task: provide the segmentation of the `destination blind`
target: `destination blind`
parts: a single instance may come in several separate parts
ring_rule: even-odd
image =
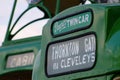
[[[78,70],[78,71],[87,69],[92,68],[95,62],[96,56],[95,58],[96,52],[96,38],[94,34],[92,34],[85,36],[70,40],[56,43],[54,43],[50,45],[49,45],[47,53],[47,74],[48,76],[64,73]]]
[[[25,53],[13,55],[8,56],[7,61],[6,68],[13,68],[27,66],[32,65],[34,60],[34,53],[32,52],[27,52],[29,53]]]
[[[92,11],[90,10],[86,10],[85,12],[81,12],[81,13],[74,15],[69,16],[71,17],[66,17],[57,21],[54,22],[52,28],[52,32],[54,36],[55,36],[68,33],[74,31],[79,30],[77,29],[82,29],[87,28],[91,25],[93,17],[92,16]]]

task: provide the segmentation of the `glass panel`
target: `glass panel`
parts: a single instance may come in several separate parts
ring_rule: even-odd
[[[15,35],[12,40],[20,39],[25,38],[36,36],[38,36],[42,34],[42,28],[47,21],[48,20],[41,20],[43,21],[38,21],[27,26]],[[26,12],[20,19],[15,26],[11,34],[13,35],[21,28],[30,22],[36,19],[44,17],[44,13],[36,7],[34,8],[33,8]],[[17,19],[21,14],[22,12],[28,8],[28,2],[27,4],[26,0],[18,0],[18,3],[16,8],[15,13],[12,24],[13,26],[14,24]],[[21,6],[22,3],[22,8]]]
[[[13,39],[14,40],[24,38],[36,36],[38,36],[42,34],[42,29],[44,25],[45,24],[46,24],[49,19],[45,19],[45,20],[38,21],[28,26],[18,33]]]

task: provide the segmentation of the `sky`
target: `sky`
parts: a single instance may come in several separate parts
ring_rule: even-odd
[[[1,0],[0,3],[0,46],[2,42],[4,38],[4,37],[7,27],[5,26],[7,26],[6,22],[8,22],[8,17],[10,16],[7,16],[11,13],[9,13],[10,11],[9,7],[10,8],[8,5],[12,4],[9,2],[11,1],[7,2],[8,0]],[[7,6],[5,6],[6,4]]]
[[[0,47],[4,39],[6,32],[10,16],[12,8],[12,7],[14,0],[1,0],[0,3]],[[47,23],[48,20],[44,20],[37,22],[33,24],[32,24],[25,29],[21,31],[23,32],[21,32],[17,34],[19,35],[15,36],[14,40],[16,39],[29,37],[30,36],[32,35],[33,36],[41,35],[42,34],[42,30],[43,26]],[[16,29],[17,30],[24,25],[29,22],[33,20],[44,16],[44,13],[37,9],[38,8],[34,8],[32,9],[24,15],[21,19],[17,24],[15,27],[14,31],[11,33],[15,33]],[[15,15],[14,15],[12,24],[13,26],[13,24],[19,15],[27,8],[28,8],[28,2],[27,4],[26,0],[18,0],[18,3],[15,11]]]

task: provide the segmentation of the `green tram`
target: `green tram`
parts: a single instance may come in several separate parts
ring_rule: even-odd
[[[103,3],[101,4],[77,5],[61,12],[48,21],[48,23],[44,26],[42,36],[41,43],[41,47],[40,51],[37,55],[36,59],[34,63],[33,70],[32,80],[120,80],[120,4],[118,3]],[[103,0],[99,3],[104,2]]]
[[[90,1],[87,3],[103,3],[101,4],[92,4],[82,5],[88,1],[80,0],[28,0],[29,5],[27,9],[21,13],[21,14],[12,25],[12,22],[17,2],[17,0],[14,0],[13,10],[12,11],[5,39],[1,48],[0,49],[0,80],[120,80],[120,24],[120,4],[115,2],[120,2],[116,0],[108,0],[110,1],[102,0]],[[50,18],[50,19],[44,27],[41,36],[37,36],[26,38],[15,40],[12,39],[21,31],[29,25],[35,22]],[[34,7],[38,8],[44,13],[44,17],[36,19],[26,24],[13,34],[11,33],[17,23],[22,17],[23,15]]]

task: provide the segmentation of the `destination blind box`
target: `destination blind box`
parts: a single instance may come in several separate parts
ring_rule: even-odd
[[[85,29],[89,28],[92,24],[93,20],[93,11],[91,9],[87,9],[82,11],[81,11],[77,13],[65,16],[66,17],[58,18],[57,20],[53,21],[51,28],[51,32],[54,38],[55,37],[60,36],[71,33],[71,32],[75,32],[76,31]]]
[[[17,54],[13,55],[9,55],[7,58],[6,68],[13,68],[27,66],[32,65],[34,60],[34,56],[35,56],[33,52],[27,52],[25,53]]]
[[[93,34],[88,34],[86,35],[73,38],[71,38],[64,40],[53,42],[48,45],[46,53],[46,74],[48,77],[64,74],[76,72],[90,69],[95,65],[96,57],[96,38],[95,34],[91,33]]]

